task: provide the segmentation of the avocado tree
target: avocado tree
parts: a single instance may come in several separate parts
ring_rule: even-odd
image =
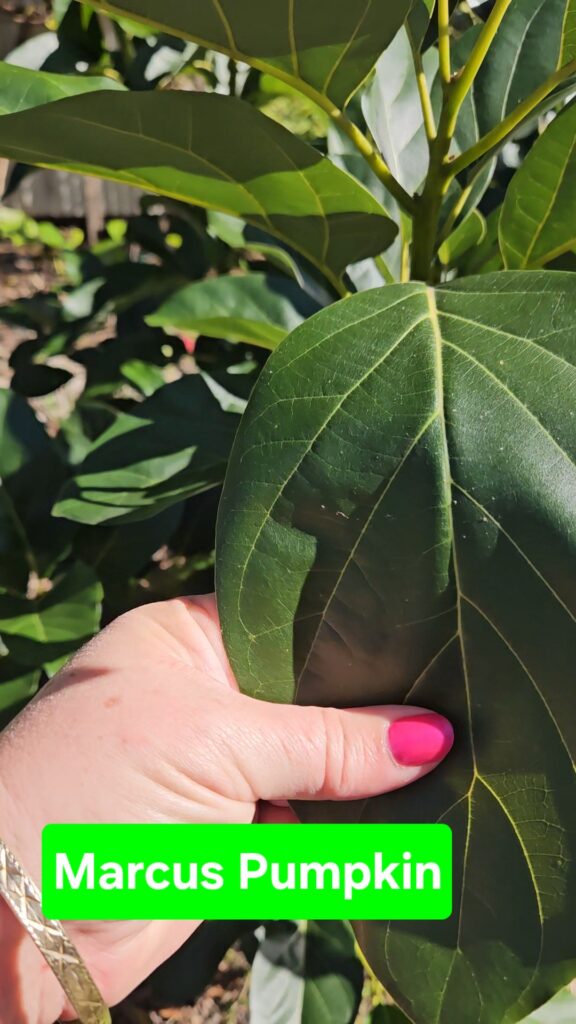
[[[260,257],[161,294],[147,326],[271,350],[247,405],[220,406],[201,379],[165,385],[97,438],[62,480],[49,521],[95,527],[111,521],[143,524],[188,496],[217,487],[228,468],[219,513],[216,572],[218,598],[230,660],[243,691],[267,700],[346,706],[407,701],[448,715],[458,730],[455,750],[440,769],[411,789],[363,803],[298,807],[303,820],[371,822],[446,821],[454,833],[454,914],[445,922],[354,922],[361,953],[402,1014],[419,1024],[515,1024],[576,976],[576,827],[574,673],[576,658],[576,202],[576,5],[573,0],[496,0],[479,7],[428,0],[114,0],[99,6],[128,31],[186,41],[185,60],[194,52],[226,55],[228,86],[195,91],[127,87],[109,72],[73,76],[0,64],[0,155],[20,163],[73,170],[129,184],[210,213],[213,239]],[[296,999],[315,1021],[353,1020],[358,1001],[326,982],[320,1003],[306,1003],[299,972]],[[309,940],[350,960],[350,933],[326,932],[315,922]],[[17,662],[24,627],[0,612],[5,647]],[[255,99],[254,83],[292,110],[292,121]],[[77,569],[62,601],[88,585]],[[269,983],[272,958],[254,967],[261,984]],[[173,420],[189,423],[179,444]]]

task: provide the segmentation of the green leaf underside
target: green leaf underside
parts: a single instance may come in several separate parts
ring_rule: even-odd
[[[163,387],[129,414],[120,414],[113,425],[94,444],[73,479],[66,484],[53,511],[54,515],[90,525],[108,522],[132,522],[148,518],[194,494],[201,493],[221,483],[237,424],[237,417],[223,411],[200,376],[191,375]]]
[[[455,900],[453,918],[441,923],[367,923],[357,926],[362,948],[383,983],[416,1024],[513,1024],[576,974],[576,947],[573,924],[575,831],[573,669],[576,653],[576,589],[570,568],[576,553],[576,414],[576,351],[573,340],[576,288],[569,273],[501,273],[466,279],[432,290],[415,282],[364,293],[315,316],[288,338],[266,364],[235,443],[220,512],[217,569],[219,606],[229,655],[243,690],[268,700],[343,706],[406,702],[440,710],[455,723],[457,744],[446,764],[415,786],[373,801],[302,809],[305,817],[324,820],[395,821],[443,820],[454,828]]]
[[[103,90],[123,91],[124,87],[116,81],[110,78],[93,76],[71,76],[34,71],[0,62],[0,115],[21,112],[42,104],[63,99],[72,96]]]
[[[576,203],[574,195],[574,179],[576,171],[576,104],[573,104],[552,123],[534,146],[512,180],[507,192],[500,223],[501,246],[507,268],[522,269],[541,266],[576,247]]]
[[[146,321],[152,326],[159,326],[174,332],[200,333],[212,337],[238,342],[249,342],[272,350],[301,322],[318,309],[317,304],[310,300],[298,285],[278,275],[252,273],[244,276],[229,275],[206,280],[189,285],[169,297]]]
[[[106,105],[96,93],[72,98],[3,117],[0,123],[0,154],[8,158],[47,167],[64,168],[128,183],[158,193],[239,216],[289,243],[334,278],[340,276],[347,264],[382,251],[396,235],[396,227],[368,191],[309,146],[249,105],[221,95],[171,92],[119,93]]]
[[[311,920],[296,927],[296,922],[275,922],[267,925],[266,935],[253,961],[250,983],[250,1024],[353,1024],[356,1018],[363,987],[363,970],[355,951],[354,935],[347,921],[315,921]]]
[[[320,103],[329,102],[342,108],[365,79],[379,56],[395,35],[411,7],[410,0],[398,0],[384,4],[377,0],[286,0],[181,0],[157,0],[152,4],[136,0],[100,4],[107,10],[130,15],[171,33],[223,52],[278,76],[299,88],[304,84]]]
[[[363,98],[362,106],[367,123],[392,173],[410,193],[416,192],[424,182],[429,162],[429,151],[410,42],[408,32],[402,29],[378,62],[375,75]],[[431,47],[423,57],[423,66],[426,79],[430,89],[438,70],[438,53]]]

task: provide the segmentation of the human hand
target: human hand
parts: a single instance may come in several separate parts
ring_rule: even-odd
[[[426,774],[450,751],[453,730],[442,716],[403,706],[340,710],[267,704],[239,694],[222,643],[213,596],[151,605],[121,616],[89,643],[41,692],[0,738],[0,834],[36,882],[41,878],[41,830],[48,823],[224,822],[229,823],[294,819],[291,812],[272,803],[291,799],[326,800],[365,798],[401,787]],[[200,922],[75,922],[66,926],[108,1004],[116,1004],[183,943]],[[0,899],[0,1024],[49,1024],[59,1016],[74,1016],[57,982],[31,942]]]

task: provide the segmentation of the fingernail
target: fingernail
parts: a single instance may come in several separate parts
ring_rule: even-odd
[[[427,713],[396,719],[389,728],[389,744],[392,755],[396,763],[401,766],[425,766],[441,760],[447,755],[453,745],[454,735],[450,722],[441,715],[434,713]]]

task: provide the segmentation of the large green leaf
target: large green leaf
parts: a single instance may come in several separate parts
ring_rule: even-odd
[[[220,514],[216,586],[227,648],[242,689],[269,700],[345,706],[407,701],[444,712],[456,725],[457,745],[444,766],[416,785],[373,801],[304,809],[306,816],[359,821],[444,821],[453,827],[455,855],[454,915],[448,922],[361,924],[357,932],[369,963],[416,1024],[513,1024],[576,973],[576,937],[573,925],[576,844],[573,757],[576,746],[573,685],[576,650],[576,589],[570,568],[576,555],[575,278],[568,273],[504,273],[467,278],[433,290],[414,282],[363,293],[318,314],[287,339],[266,364],[235,443]]]
[[[97,439],[71,481],[66,484],[53,511],[55,515],[90,525],[114,521],[130,522],[148,518],[184,499],[221,483],[237,424],[237,416],[223,411],[199,375],[191,375],[163,387],[131,412],[118,416],[114,424]]]
[[[250,1024],[354,1024],[359,1006],[364,978],[362,967],[355,954],[353,934],[349,925],[341,921],[321,921],[295,922],[282,921],[267,924],[265,937],[260,946],[253,963],[250,984]]]
[[[231,0],[158,0],[150,4],[140,0],[108,0],[98,5],[109,11],[125,14],[171,33],[224,52],[237,59],[274,74],[298,88],[304,88],[321,103],[344,105],[361,84],[406,17],[411,7],[411,0],[398,0],[383,4],[377,0]]]
[[[500,242],[507,268],[520,269],[542,266],[576,247],[576,203],[574,193],[576,174],[576,104],[573,104],[552,123],[534,146],[515,175],[508,189],[500,222]]]
[[[102,90],[123,90],[123,86],[114,79],[94,76],[72,76],[33,71],[0,61],[0,115],[24,111],[39,105],[69,97]]]
[[[291,244],[335,281],[348,264],[381,251],[390,243],[397,229],[376,200],[359,184],[317,152],[251,106],[233,98],[214,94],[169,91],[163,92],[118,93],[104,105],[98,93],[75,97],[0,118],[0,155],[31,164],[68,169],[121,181],[201,206],[218,209],[239,216]]]
[[[170,333],[197,333],[238,342],[248,342],[269,349],[275,348],[291,331],[319,308],[295,282],[277,275],[251,273],[244,275],[231,275],[208,279],[189,285],[170,296],[155,313],[146,318],[149,325],[162,327]]]

